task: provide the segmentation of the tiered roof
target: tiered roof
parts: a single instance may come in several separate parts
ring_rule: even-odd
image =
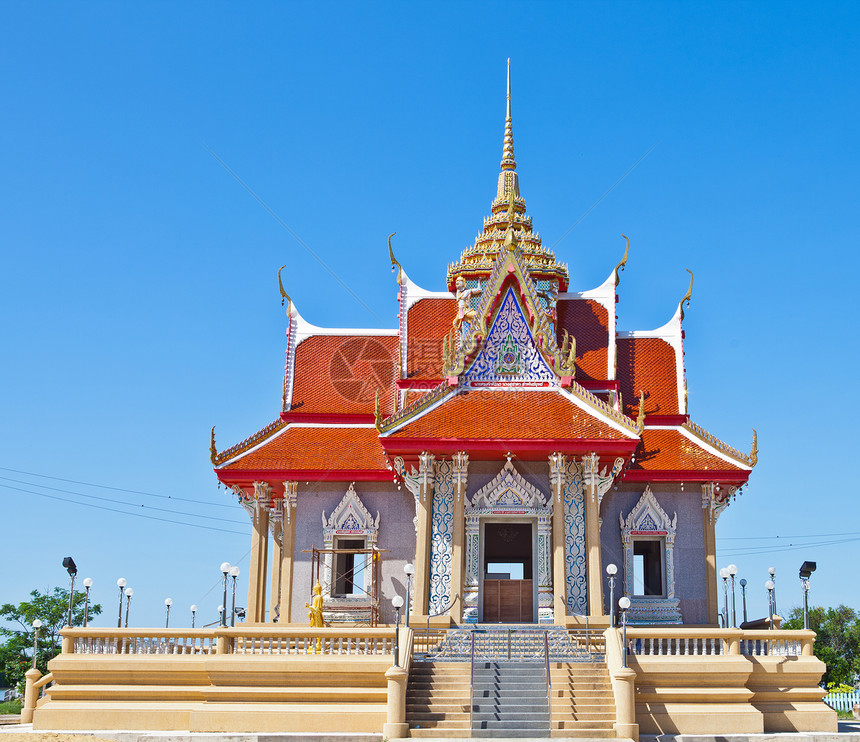
[[[388,246],[399,289],[399,326],[385,331],[313,327],[302,318],[290,300],[287,310],[287,358],[280,418],[242,443],[218,454],[211,457],[220,481],[240,485],[251,481],[388,479],[393,456],[415,456],[425,449],[441,455],[467,450],[473,458],[496,458],[508,454],[536,460],[557,451],[573,454],[594,452],[611,460],[621,456],[626,462],[622,477],[628,481],[745,482],[757,458],[734,450],[691,422],[687,413],[683,347],[683,298],[669,323],[653,331],[618,331],[616,313],[617,290],[628,252],[600,287],[584,292],[569,292],[567,268],[542,246],[520,192],[514,156],[509,81],[503,157],[491,214],[475,242],[447,272],[448,291],[427,291],[412,282]]]

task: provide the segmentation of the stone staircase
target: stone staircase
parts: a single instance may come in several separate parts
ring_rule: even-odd
[[[615,706],[610,677],[605,664],[601,662],[578,662],[574,663],[552,662],[550,668],[552,687],[550,694],[551,722],[551,737],[614,738]]]
[[[550,714],[545,666],[541,664],[518,662],[481,662],[475,664],[471,731],[472,737],[521,737],[534,738],[550,736]]]
[[[407,687],[406,717],[411,737],[440,738],[499,737],[529,739],[556,737],[587,739],[614,738],[615,706],[610,679],[601,655],[593,654],[576,639],[567,639],[560,627],[550,627],[550,666],[551,688],[547,688],[544,627],[484,626],[472,633],[470,629],[458,629],[447,633],[434,649],[413,661]],[[470,690],[470,654],[474,642],[474,687]]]
[[[454,737],[467,738],[471,736],[469,707],[470,699],[470,666],[468,662],[414,662],[411,667],[406,696],[406,720],[409,725],[411,737]]]

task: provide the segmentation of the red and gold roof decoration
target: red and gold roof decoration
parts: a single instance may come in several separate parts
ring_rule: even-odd
[[[324,425],[318,426],[286,423],[262,440],[257,441],[256,447],[241,454],[230,453],[231,449],[220,454],[217,459],[220,472],[260,471],[331,473],[333,478],[337,478],[337,472],[362,470],[383,472],[386,468],[386,462],[375,427],[371,424],[367,425],[340,426]]]
[[[407,336],[406,347],[406,379],[414,381],[433,379],[437,381],[442,378],[443,359],[442,354],[442,340],[450,331],[457,314],[457,301],[452,297],[445,298],[428,297],[420,299],[407,309],[406,332]]]
[[[481,280],[491,272],[497,256],[503,251],[506,234],[510,229],[515,231],[527,269],[535,279],[542,278],[556,282],[556,290],[566,291],[568,284],[568,267],[557,260],[551,250],[543,247],[539,234],[533,230],[532,218],[526,215],[526,203],[520,192],[513,144],[510,84],[510,60],[508,60],[507,91],[507,108],[501,172],[498,177],[497,193],[491,207],[491,215],[485,218],[482,231],[476,238],[473,246],[463,251],[459,262],[448,265],[447,282],[449,290],[453,291],[458,277]]]
[[[757,453],[755,442],[752,455],[744,454],[729,446],[691,422],[676,426],[657,426],[645,428],[642,439],[624,476],[626,481],[712,481],[717,477],[724,482],[745,482],[755,464]]]
[[[501,444],[517,440],[570,441],[574,439],[635,442],[637,436],[633,432],[600,418],[576,403],[569,395],[559,390],[548,391],[528,390],[506,391],[484,391],[459,388],[448,392],[441,404],[436,404],[424,414],[395,428],[389,433],[383,433],[382,441],[387,450],[393,445],[391,441],[401,439],[424,439],[497,440]]]

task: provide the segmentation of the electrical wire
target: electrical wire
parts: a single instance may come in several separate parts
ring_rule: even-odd
[[[234,508],[232,504],[215,503],[193,499],[185,498],[127,489],[112,486],[79,481],[9,468],[0,466],[0,471],[4,471],[36,477],[92,487],[147,496],[152,497],[193,503],[217,507],[225,507]]]
[[[0,480],[13,482],[30,486],[35,486],[40,488],[71,495],[132,507],[139,507],[161,512],[177,515],[183,515],[196,518],[203,518],[209,520],[213,520],[230,523],[236,525],[241,525],[236,520],[179,511],[178,511],[135,503],[130,503],[112,498],[103,497],[37,484],[13,479],[5,477],[0,477]],[[4,487],[15,488],[0,482],[0,487]]]
[[[34,492],[9,485],[0,484],[0,487],[10,489],[45,498],[69,503],[91,508],[158,521],[202,529],[240,535],[246,535],[245,533],[226,529],[164,518],[126,511],[95,504],[87,503],[38,492]]]

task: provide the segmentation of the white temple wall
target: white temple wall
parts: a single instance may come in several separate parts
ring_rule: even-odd
[[[355,482],[355,490],[364,505],[374,518],[380,513],[377,547],[387,553],[382,554],[380,616],[381,623],[394,622],[394,612],[391,606],[391,600],[397,593],[406,599],[406,576],[402,568],[414,559],[416,544],[413,520],[415,516],[415,500],[405,487],[398,491],[396,484],[381,482]],[[342,500],[349,486],[348,482],[311,483],[307,486],[303,481],[299,486],[296,511],[295,549],[293,579],[292,614],[293,622],[307,623],[305,603],[310,602],[312,554],[308,553],[313,546],[324,548],[322,512],[329,516]]]
[[[700,485],[693,483],[686,484],[683,492],[678,485],[654,483],[650,487],[661,508],[672,518],[677,512],[677,521],[674,544],[674,565],[675,597],[680,600],[680,609],[684,624],[707,624],[706,576],[703,526]],[[609,591],[605,571],[606,564],[614,563],[619,567],[615,592],[616,601],[623,594],[624,564],[619,514],[625,519],[639,501],[646,487],[645,483],[619,485],[617,492],[614,485],[605,496],[601,508],[602,525],[601,538],[602,568],[604,576],[604,602],[607,613],[609,609]]]

